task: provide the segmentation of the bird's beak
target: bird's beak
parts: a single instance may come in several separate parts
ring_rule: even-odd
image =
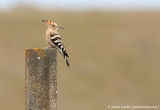
[[[59,27],[59,26],[56,28],[65,29],[64,27]]]

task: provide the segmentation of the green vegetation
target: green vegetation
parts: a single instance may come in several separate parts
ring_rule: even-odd
[[[24,10],[19,9],[9,12],[0,12],[0,68],[0,82],[1,86],[0,95],[0,110],[24,110],[24,93],[25,75],[24,71],[25,59],[25,48],[32,47],[45,47],[45,32],[46,26],[40,21],[43,19],[55,20],[60,26],[66,27],[66,30],[59,30],[60,34],[64,37],[62,38],[70,56],[69,60],[71,67],[67,67],[62,57],[58,53],[58,110],[107,110],[107,105],[158,105],[160,101],[159,77],[160,67],[160,13],[156,12],[104,12],[46,12],[35,10]]]

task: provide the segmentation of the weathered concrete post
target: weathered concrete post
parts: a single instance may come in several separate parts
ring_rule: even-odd
[[[26,49],[26,56],[25,75],[25,82],[26,88],[25,86],[25,91],[26,99],[25,97],[26,105],[26,110],[55,110],[57,109],[56,105],[57,97],[57,81],[56,58],[56,49],[54,48],[36,48],[32,49]]]

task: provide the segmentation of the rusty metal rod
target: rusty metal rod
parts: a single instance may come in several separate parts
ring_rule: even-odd
[[[57,99],[57,75],[56,64],[57,66],[56,55],[57,53],[55,48],[33,48],[35,49],[29,48],[31,49],[26,49],[26,53],[25,72],[25,96],[25,102],[26,110],[56,110],[57,108],[57,103],[56,105]]]

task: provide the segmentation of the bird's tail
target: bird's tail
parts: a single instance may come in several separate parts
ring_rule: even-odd
[[[66,51],[64,47],[61,48],[63,49],[58,49],[60,53],[61,53],[65,60],[68,67],[70,66],[68,59],[69,56]]]
[[[70,66],[69,63],[68,58],[67,60],[67,56],[65,56],[65,60],[68,67]]]

